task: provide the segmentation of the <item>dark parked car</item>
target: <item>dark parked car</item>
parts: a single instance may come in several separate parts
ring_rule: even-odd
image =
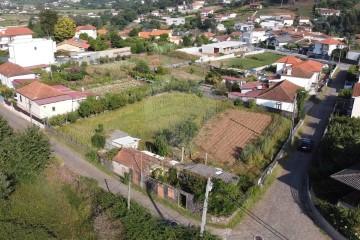
[[[299,151],[311,152],[313,147],[313,143],[314,144],[312,140],[307,138],[301,138],[300,141],[298,148]]]

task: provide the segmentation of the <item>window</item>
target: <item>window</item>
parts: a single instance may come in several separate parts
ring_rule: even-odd
[[[277,102],[275,108],[281,110],[282,104],[281,102]]]
[[[52,111],[55,111],[55,107],[52,107]]]
[[[22,96],[20,94],[20,102],[22,102]]]

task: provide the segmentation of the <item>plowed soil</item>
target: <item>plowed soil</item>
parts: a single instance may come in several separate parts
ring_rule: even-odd
[[[238,153],[242,149],[252,140],[260,136],[272,120],[271,116],[264,114],[232,109],[233,110],[228,110],[222,113],[216,118],[205,124],[200,131],[195,141],[198,149],[202,156],[207,153],[210,160],[214,161],[227,162],[231,164],[236,161]]]

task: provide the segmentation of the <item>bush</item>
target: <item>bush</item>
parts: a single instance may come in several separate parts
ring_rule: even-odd
[[[351,99],[352,95],[352,89],[340,89],[339,92],[338,97],[341,98],[347,99]]]
[[[154,146],[155,144],[157,154],[161,155],[162,156],[169,156],[171,153],[171,148],[167,140],[165,135],[163,134],[159,134],[155,137],[155,141]]]
[[[146,61],[142,60],[138,60],[138,63],[137,61],[136,65],[133,70],[134,70],[140,73],[150,73],[150,69],[149,65]]]
[[[72,112],[68,113],[67,117],[67,121],[70,123],[74,123],[79,119],[79,115],[78,112],[74,111],[76,112]]]
[[[350,66],[346,74],[346,80],[349,81],[355,82],[357,79],[358,70],[358,66],[353,65],[351,66]]]
[[[248,107],[251,109],[256,107],[256,101],[254,99],[250,99],[248,102]]]
[[[51,126],[60,126],[65,123],[66,123],[67,119],[67,115],[65,114],[61,115],[58,115],[54,116],[49,119],[49,122]]]
[[[238,98],[234,100],[234,105],[237,106],[243,105],[243,101],[239,98]]]

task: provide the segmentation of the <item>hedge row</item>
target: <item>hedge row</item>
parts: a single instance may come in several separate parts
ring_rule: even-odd
[[[130,89],[121,93],[108,93],[101,97],[96,98],[92,96],[87,98],[85,101],[81,102],[78,111],[62,115],[58,115],[53,117],[49,119],[50,126],[59,126],[65,123],[74,123],[77,119],[82,118],[88,117],[92,115],[98,114],[108,110],[113,110],[121,108],[129,104],[135,103],[140,101],[147,97],[163,92],[179,91],[182,92],[195,93],[199,95],[201,94],[198,88],[198,83],[190,80],[186,81],[172,80],[164,85],[157,85],[153,84],[149,85],[145,85]]]

